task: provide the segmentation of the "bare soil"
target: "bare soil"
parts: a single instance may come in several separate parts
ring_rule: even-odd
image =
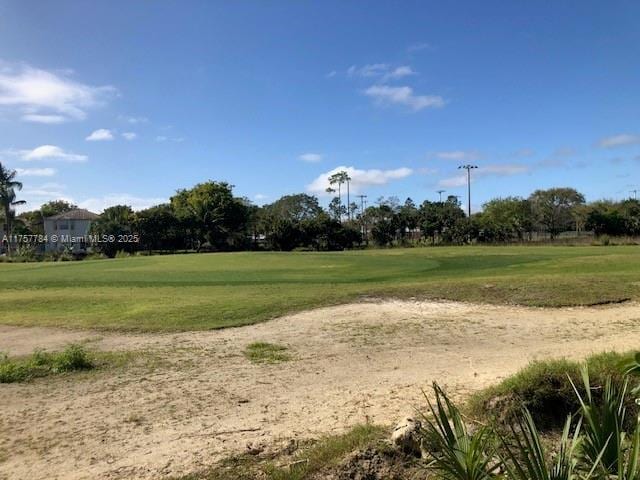
[[[40,379],[26,384],[0,384],[0,479],[145,479],[184,474],[206,468],[225,456],[245,450],[248,444],[268,444],[340,432],[361,421],[390,424],[422,405],[421,389],[436,380],[457,397],[492,384],[536,359],[552,357],[582,358],[597,351],[634,349],[640,345],[640,303],[585,308],[540,309],[441,302],[401,301],[371,301],[308,311],[256,325],[220,331],[134,335],[42,328],[0,327],[0,351],[22,356],[37,348],[58,349],[71,342],[85,341],[90,348],[113,351],[132,350],[154,360],[105,371]],[[293,360],[277,364],[252,364],[241,352],[254,340],[287,345]]]

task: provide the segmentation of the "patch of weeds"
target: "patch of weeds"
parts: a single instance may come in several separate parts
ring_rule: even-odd
[[[88,370],[94,368],[94,364],[91,360],[86,350],[80,345],[74,344],[69,346],[64,351],[51,353],[39,350],[35,351],[30,357],[19,359],[11,359],[5,355],[0,359],[0,383],[6,383],[23,382],[28,381],[34,378],[63,373],[82,370]]]
[[[219,463],[216,467],[208,471],[177,478],[174,480],[253,480],[257,478],[267,480],[307,480],[319,478],[327,478],[324,474],[336,469],[353,452],[363,450],[380,442],[388,433],[383,427],[367,424],[357,426],[343,435],[327,436],[302,447],[292,455],[282,454],[271,455],[268,459],[246,454],[228,458]]]
[[[386,432],[382,427],[366,424],[357,426],[345,434],[336,436],[328,436],[321,439],[314,445],[306,450],[302,450],[286,467],[269,466],[267,472],[269,480],[303,480],[311,477],[321,471],[336,466],[350,453],[357,450],[363,449],[372,443],[384,437]]]
[[[265,363],[270,364],[283,362],[291,360],[291,355],[287,352],[288,348],[281,345],[264,342],[255,342],[248,345],[243,353],[252,363],[261,364]]]
[[[81,345],[73,344],[58,352],[48,352],[41,350],[37,350],[29,357],[10,358],[5,354],[0,354],[0,383],[6,383],[27,382],[36,378],[81,371],[88,371],[110,367],[120,367],[129,362],[133,354],[129,352],[89,352]]]

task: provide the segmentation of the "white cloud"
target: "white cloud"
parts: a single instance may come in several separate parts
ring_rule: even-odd
[[[51,124],[59,123],[70,120],[83,120],[86,116],[86,110],[101,105],[109,97],[118,92],[113,86],[95,87],[80,83],[68,78],[68,73],[60,75],[25,65],[16,68],[8,67],[0,70],[0,106],[16,108],[24,121]]]
[[[16,171],[19,176],[26,176],[47,177],[56,175],[56,170],[53,168],[25,168],[27,169],[20,168],[16,168]]]
[[[435,152],[429,155],[442,160],[465,161],[471,161],[476,160],[481,157],[477,151],[469,151],[455,150],[453,151],[445,151]]]
[[[315,163],[319,162],[323,160],[323,156],[322,154],[314,153],[306,153],[299,155],[298,159],[309,163]]]
[[[416,72],[412,70],[411,66],[399,66],[383,76],[382,81],[384,82],[390,80],[394,80],[402,78],[407,76],[416,75]]]
[[[364,187],[385,185],[391,181],[405,178],[413,174],[413,170],[405,167],[387,170],[372,169],[366,170],[357,169],[353,167],[340,166],[321,174],[306,187],[308,192],[319,195],[326,195],[326,190],[330,185],[328,179],[331,175],[344,170],[351,177],[350,188],[351,192],[356,193],[362,190]]]
[[[375,103],[382,106],[395,105],[400,105],[408,107],[414,111],[419,111],[426,108],[437,108],[445,106],[445,102],[442,97],[433,95],[415,95],[412,88],[408,86],[401,86],[393,87],[385,85],[373,85],[363,92],[373,99]]]
[[[129,141],[133,140],[137,138],[137,134],[134,132],[125,132],[121,134],[125,139]]]
[[[30,188],[24,189],[21,193],[26,197],[33,197],[49,199],[60,199],[65,196],[63,191],[55,188],[51,188],[46,186],[42,186],[40,187]]]
[[[532,168],[528,165],[522,164],[494,164],[479,167],[479,168],[472,170],[471,175],[472,182],[477,178],[493,176],[502,177],[523,174],[530,172]],[[443,179],[438,182],[438,185],[442,187],[454,188],[466,186],[467,182],[467,174],[465,171],[461,171],[460,173],[454,176]]]
[[[268,196],[260,193],[256,194],[255,194],[253,198],[257,201],[261,201],[265,200],[269,198]]]
[[[26,114],[21,117],[24,121],[36,123],[49,124],[58,124],[66,122],[66,117],[60,115],[30,114]]]
[[[359,67],[353,64],[347,71],[347,75],[350,77],[360,76],[361,77],[373,77],[382,76],[388,72],[390,68],[390,65],[383,63],[378,63],[376,64],[369,64]]]
[[[138,117],[130,116],[124,116],[120,115],[118,118],[121,120],[133,125],[137,124],[146,123],[148,122],[148,118],[142,116]]]
[[[438,182],[438,186],[449,188],[455,188],[467,185],[466,184],[467,180],[466,174],[460,174],[455,176],[443,179]]]
[[[22,160],[27,161],[47,160],[48,159],[58,160],[70,162],[83,162],[87,160],[87,156],[64,151],[62,148],[54,145],[43,145],[30,150],[9,151],[10,154],[17,154]]]
[[[114,136],[110,129],[98,129],[94,131],[88,136],[87,136],[85,140],[90,141],[108,141],[113,140]]]
[[[163,142],[170,141],[174,142],[179,143],[183,142],[185,140],[184,137],[175,137],[159,136],[161,135],[155,137],[156,142]]]
[[[640,135],[630,134],[621,134],[602,138],[597,144],[602,148],[613,148],[622,146],[626,146],[640,143]]]
[[[336,76],[337,75],[337,71],[333,70],[325,74],[325,78],[332,78]]]
[[[482,176],[490,175],[503,176],[508,176],[527,173],[532,169],[528,165],[520,164],[497,164],[495,165],[489,165],[477,168],[477,173]]]
[[[169,201],[165,198],[150,198],[140,197],[124,193],[115,193],[111,194],[108,194],[101,197],[89,198],[78,203],[79,207],[98,213],[103,211],[106,208],[117,205],[128,205],[135,211],[144,209]]]
[[[395,67],[389,64],[383,63],[378,63],[376,64],[369,64],[359,67],[353,64],[347,71],[347,76],[350,77],[379,78],[379,82],[385,82],[416,74],[412,67],[407,65],[403,65]]]

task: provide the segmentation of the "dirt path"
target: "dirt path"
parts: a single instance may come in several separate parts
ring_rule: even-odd
[[[243,450],[248,442],[269,442],[336,432],[368,419],[379,424],[391,423],[420,403],[420,388],[436,380],[460,395],[495,382],[537,358],[565,356],[577,358],[608,349],[622,350],[640,347],[640,304],[555,310],[429,302],[386,301],[345,305],[292,315],[258,325],[221,331],[158,335],[123,335],[36,328],[0,327],[0,350],[22,355],[37,347],[58,348],[69,342],[87,340],[93,348],[109,350],[144,350],[163,360],[153,367],[146,365],[105,372],[39,380],[28,384],[0,385],[0,479],[111,479],[152,478],[183,474],[206,467],[227,454]],[[248,343],[259,340],[288,345],[295,360],[279,365],[253,365],[240,353]]]

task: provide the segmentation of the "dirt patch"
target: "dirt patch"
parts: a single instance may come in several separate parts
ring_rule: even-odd
[[[0,326],[0,350],[14,354],[28,354],[35,348],[59,348],[72,341],[86,341],[90,348],[109,350],[146,350],[164,360],[154,368],[135,366],[122,370],[0,386],[0,478],[13,479],[158,478],[203,469],[225,456],[245,450],[247,443],[300,439],[344,431],[349,426],[367,421],[388,425],[422,404],[420,389],[435,379],[457,397],[496,382],[536,359],[564,356],[577,359],[598,351],[636,349],[640,343],[640,332],[634,319],[640,318],[640,305],[634,303],[587,308],[571,308],[556,310],[479,305],[445,302],[386,301],[359,303],[314,310],[247,327],[219,331],[170,334],[129,335]],[[251,342],[267,342],[285,346],[294,360],[276,364],[252,364],[242,352]]]

